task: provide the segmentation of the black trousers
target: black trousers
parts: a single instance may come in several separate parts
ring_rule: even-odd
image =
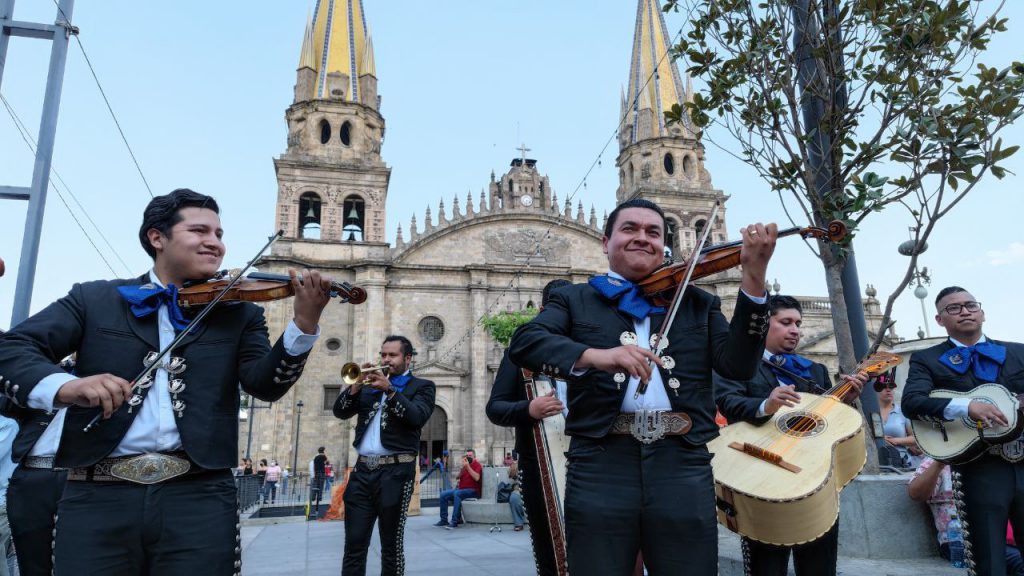
[[[710,463],[712,456],[703,445],[696,447],[686,444],[679,436],[669,436],[645,446],[629,435],[609,435],[601,439],[572,438],[568,455],[565,513],[570,573],[591,576],[627,576],[633,574],[639,551],[651,576],[715,576],[718,564],[718,542],[713,479]]]
[[[159,576],[233,575],[240,569],[240,543],[238,528],[237,490],[231,472],[223,470],[200,475],[181,477],[149,486],[126,482],[98,482],[68,481],[58,507],[54,556],[54,575]]]
[[[541,483],[540,469],[535,456],[522,454],[519,461],[521,489],[528,520],[538,576],[557,576],[557,566],[550,532],[551,528],[548,519],[548,511],[544,501]]]
[[[976,568],[978,576],[1003,576],[1006,572],[1006,549],[1005,538],[1007,521],[1011,522],[1015,534],[1024,534],[1024,463],[1012,464],[994,455],[986,455],[970,463],[953,467],[952,472],[958,473],[963,497],[961,510],[967,527],[965,531]],[[956,476],[954,476],[954,493],[958,489]],[[1018,538],[1019,548],[1024,538]]]
[[[358,463],[351,473],[343,498],[345,505],[345,545],[342,572],[343,576],[363,576],[366,572],[366,561],[374,524],[377,521],[381,545],[381,575],[403,575],[405,566],[403,543],[406,515],[416,479],[415,462],[383,465],[371,471],[364,463]]]
[[[52,572],[52,549],[54,522],[58,503],[64,488],[66,472],[48,469],[25,468],[19,465],[11,476],[7,494],[8,514],[13,539],[17,555],[20,574],[24,576],[50,576]]]
[[[816,540],[798,546],[777,546],[762,543],[743,537],[743,545],[747,548],[745,556],[749,576],[785,576],[788,572],[789,557],[792,552],[796,576],[836,576],[837,567],[838,529],[838,520],[827,533]]]

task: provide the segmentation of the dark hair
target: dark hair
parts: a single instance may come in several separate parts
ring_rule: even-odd
[[[961,287],[957,286],[948,286],[950,287],[943,288],[938,294],[935,300],[936,309],[938,308],[938,304],[942,299],[951,294],[963,292],[967,292],[967,290]]]
[[[267,460],[265,458],[260,460],[260,464],[264,466],[267,466],[268,464]]]
[[[665,214],[661,207],[652,201],[640,198],[635,198],[626,201],[618,205],[609,215],[605,224],[604,233],[605,237],[610,237],[616,220],[618,215],[621,210],[629,208],[642,208],[651,210],[657,213],[662,219],[662,228],[665,229]]]
[[[401,351],[403,356],[414,356],[415,351],[411,342],[408,338],[400,335],[389,335],[384,339],[383,343],[394,342],[400,342],[401,346]]]
[[[547,283],[542,290],[542,306],[546,306],[550,299],[553,291],[555,290],[573,284],[569,281],[564,279],[556,279]]]
[[[471,453],[475,454],[475,450],[472,448],[467,448],[464,452],[468,454]]]
[[[782,295],[769,296],[769,308],[770,316],[774,316],[779,310],[790,309],[795,309],[802,315],[802,307],[799,301],[792,296]]]
[[[325,447],[322,446],[317,449],[318,453],[323,454],[325,451]]]
[[[198,193],[186,188],[179,188],[166,195],[156,197],[151,200],[144,211],[142,223],[139,230],[139,238],[143,248],[154,260],[156,256],[156,251],[149,241],[148,234],[149,229],[155,229],[170,239],[173,226],[182,221],[180,210],[184,208],[195,207],[209,209],[219,214],[219,208],[216,202],[212,197]]]

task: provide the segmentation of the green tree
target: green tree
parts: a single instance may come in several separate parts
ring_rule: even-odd
[[[520,311],[508,312],[504,311],[493,315],[486,315],[481,318],[480,323],[491,336],[504,347],[508,346],[513,334],[518,327],[532,320],[537,313],[537,309],[529,307]]]
[[[858,225],[871,214],[892,206],[906,210],[917,224],[916,241],[922,246],[938,224],[988,173],[1002,179],[1007,171],[999,164],[1019,149],[1002,143],[999,133],[1023,114],[1024,64],[1018,61],[1000,70],[980,62],[992,37],[1006,30],[1006,19],[998,17],[1004,2],[957,0],[667,0],[664,10],[689,11],[688,33],[673,49],[673,56],[683,60],[690,74],[703,80],[707,88],[665,114],[669,122],[691,121],[700,131],[714,126],[720,138],[724,130],[739,145],[741,159],[758,171],[779,199],[792,198],[809,221],[821,226],[834,219],[845,221],[854,237]],[[848,370],[856,364],[840,276],[849,253],[842,245],[830,248],[818,244],[815,251],[825,270],[841,366]],[[913,254],[906,273],[887,299],[882,327],[873,345],[882,342],[896,299],[910,283],[918,258]],[[807,126],[801,109],[806,101],[819,107],[821,122]],[[827,181],[821,181],[812,161],[817,149],[824,153]],[[796,46],[794,33],[796,20],[807,22],[803,43]]]

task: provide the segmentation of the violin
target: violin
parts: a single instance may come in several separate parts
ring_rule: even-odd
[[[257,272],[251,272],[241,279],[224,294],[221,301],[228,302],[266,302],[290,297],[295,293],[289,276]],[[183,309],[206,306],[216,298],[230,282],[237,271],[221,271],[210,281],[188,282],[178,292],[178,304]],[[364,289],[342,281],[332,281],[330,296],[341,298],[341,303],[361,304],[366,301],[367,295]]]
[[[654,305],[666,307],[671,305],[676,288],[684,282],[689,264],[688,259],[677,262],[672,262],[657,269],[636,284]],[[742,239],[717,245],[709,246],[701,250],[693,271],[691,279],[703,278],[738,266],[740,262]],[[839,242],[848,234],[847,228],[842,221],[832,221],[827,228],[813,227],[792,227],[778,232],[778,238],[798,234],[805,239],[813,238],[826,242]]]

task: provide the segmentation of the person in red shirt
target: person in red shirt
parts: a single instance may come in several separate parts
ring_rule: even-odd
[[[440,495],[440,519],[435,526],[453,529],[458,526],[461,515],[462,500],[469,498],[479,498],[482,490],[482,466],[475,456],[474,450],[470,449],[463,458],[463,464],[457,488],[442,491]],[[448,520],[448,508],[449,502],[453,502],[451,521]]]

